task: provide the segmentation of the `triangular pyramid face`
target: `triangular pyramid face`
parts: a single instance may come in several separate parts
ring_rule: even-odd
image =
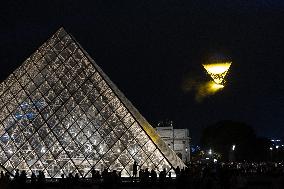
[[[178,166],[184,167],[183,163],[176,155],[162,140],[151,126],[117,88],[75,40],[61,28],[1,84],[0,93],[0,167],[12,173],[17,169],[24,170],[28,173],[43,171],[47,177],[59,177],[63,174],[78,173],[83,177],[88,177],[92,168],[99,170],[106,169],[121,171],[122,176],[132,176],[132,167],[134,160],[143,168],[155,169],[159,171],[165,168],[169,171]]]
[[[221,63],[205,64],[203,66],[204,68],[214,81],[217,84],[224,84],[225,82],[225,80],[224,79],[231,65],[231,62],[224,62],[226,63]]]

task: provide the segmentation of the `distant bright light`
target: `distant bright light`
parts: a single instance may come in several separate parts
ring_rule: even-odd
[[[278,145],[274,147],[276,147],[277,150],[279,147]]]
[[[237,145],[232,145],[232,150],[234,151],[236,146]]]
[[[215,162],[213,163],[217,163],[217,159],[212,160]]]
[[[224,83],[224,79],[230,67],[232,62],[226,62],[222,63],[218,63],[208,64],[203,64],[203,66],[207,72],[209,74],[216,84],[220,84],[220,85]]]
[[[275,142],[280,142],[282,140],[278,139],[273,139],[270,141]]]
[[[273,148],[271,147],[268,149],[273,150]]]
[[[208,154],[211,155],[212,154],[212,150],[210,149],[209,148]]]

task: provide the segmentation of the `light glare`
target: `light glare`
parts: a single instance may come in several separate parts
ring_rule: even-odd
[[[210,82],[210,86],[212,90],[217,90],[225,87],[223,86],[225,85],[217,84],[212,82],[211,84]]]

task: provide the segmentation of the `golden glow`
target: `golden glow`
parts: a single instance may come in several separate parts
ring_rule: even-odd
[[[229,68],[231,64],[231,62],[227,62],[229,63],[222,63],[210,64],[206,64],[202,66],[207,70],[207,72],[214,74],[221,74],[227,71]]]
[[[213,83],[215,82],[210,82],[209,87],[210,85],[211,90],[215,91],[220,89],[225,87],[224,86],[224,85]]]
[[[230,67],[232,62],[225,62],[223,63],[219,63],[207,64],[203,64],[203,66],[207,72],[209,74],[216,84],[220,84],[224,83],[224,79]]]
[[[213,95],[220,90],[221,90],[225,87],[223,86],[225,85],[217,84],[213,81],[209,81],[209,82],[204,83],[198,86],[196,95],[195,99],[196,97],[197,102],[200,102],[206,97]]]
[[[217,91],[222,89],[223,87],[224,89],[224,85],[218,84],[214,83],[216,82],[211,81],[205,84],[207,85],[204,85],[204,89],[203,93],[212,95],[213,94],[217,92]]]

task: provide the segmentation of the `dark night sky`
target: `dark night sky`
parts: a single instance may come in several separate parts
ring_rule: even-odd
[[[177,128],[189,128],[194,141],[198,141],[202,128],[219,120],[229,119],[246,122],[254,127],[259,135],[270,137],[284,137],[284,78],[283,74],[284,66],[284,1],[278,0],[233,1],[229,0],[217,1],[162,0],[148,1],[140,0],[118,1],[85,1],[62,1],[45,4],[41,1],[17,1],[1,4],[0,13],[0,40],[1,80],[3,80],[61,26],[73,35],[98,64],[145,117],[150,123],[155,124],[160,120],[171,119]],[[227,86],[223,90],[199,103],[195,101],[193,92],[183,92],[182,84],[186,78],[196,78],[209,79],[200,64],[215,54],[219,54],[230,58],[233,62],[228,78]]]

